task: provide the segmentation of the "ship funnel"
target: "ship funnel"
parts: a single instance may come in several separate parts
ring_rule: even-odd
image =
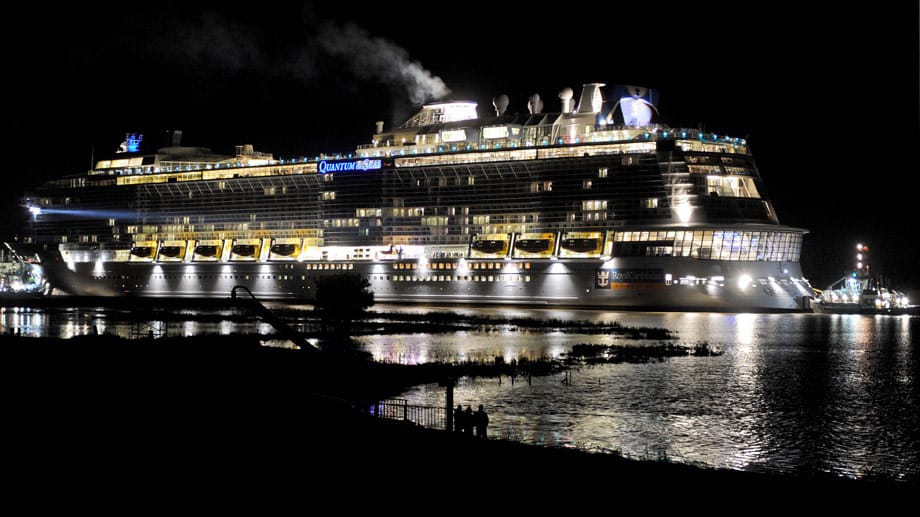
[[[383,131],[384,125],[384,121],[376,121],[376,134],[381,134]]]
[[[584,85],[578,107],[578,113],[597,113],[601,111],[603,100],[600,89],[602,87],[606,85],[603,83],[589,83]]]
[[[570,113],[573,109],[573,91],[570,87],[566,87],[560,91],[558,95],[563,104],[561,109],[562,113]]]
[[[501,94],[493,98],[493,105],[496,111],[496,116],[502,116],[507,109],[510,101],[506,94]]]
[[[528,101],[528,109],[531,114],[538,114],[542,112],[543,106],[543,102],[538,94],[534,93],[535,94],[531,95]]]

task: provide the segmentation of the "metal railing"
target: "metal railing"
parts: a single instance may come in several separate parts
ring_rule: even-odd
[[[389,399],[376,402],[371,406],[370,411],[372,415],[378,418],[410,422],[422,427],[445,430],[446,422],[445,408],[439,407],[409,405],[405,399]]]

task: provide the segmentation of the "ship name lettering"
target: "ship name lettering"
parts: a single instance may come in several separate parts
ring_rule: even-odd
[[[663,272],[660,270],[610,270],[610,280],[613,282],[658,282],[663,281]]]
[[[340,172],[376,170],[382,168],[382,160],[378,159],[364,159],[362,160],[357,160],[341,162],[328,162],[324,160],[319,162],[318,167],[318,171],[323,174],[328,173]]]

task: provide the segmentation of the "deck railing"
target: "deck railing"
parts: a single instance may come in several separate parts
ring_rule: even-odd
[[[444,407],[438,407],[409,405],[405,399],[389,399],[376,402],[371,406],[370,411],[373,416],[391,420],[399,420],[407,422],[411,422],[421,427],[444,430],[446,426],[446,417]]]

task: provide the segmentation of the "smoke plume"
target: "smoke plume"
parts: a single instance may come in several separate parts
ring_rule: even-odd
[[[451,92],[441,78],[433,75],[418,62],[410,60],[408,52],[391,41],[371,35],[362,28],[352,23],[341,25],[328,22],[321,26],[317,35],[318,45],[329,55],[344,59],[352,72],[359,78],[377,80],[387,83],[396,83],[404,88],[413,104],[420,104],[430,100],[442,98]]]
[[[406,96],[414,105],[446,96],[450,91],[440,77],[435,76],[418,62],[411,60],[407,51],[392,41],[372,35],[354,23],[339,24],[304,17],[302,38],[286,40],[283,45],[267,46],[265,32],[215,12],[204,11],[196,24],[174,25],[162,33],[170,36],[151,49],[197,67],[199,71],[218,70],[223,73],[257,73],[272,77],[292,78],[306,85],[313,84],[320,76],[339,75],[343,72],[360,80],[378,82]],[[320,73],[324,67],[342,67]]]

